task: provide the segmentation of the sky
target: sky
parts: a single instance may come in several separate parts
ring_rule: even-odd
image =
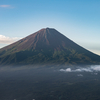
[[[48,28],[46,27],[53,28],[54,28],[67,37],[72,40],[76,43],[90,51],[100,55],[100,31],[100,0],[0,0],[0,48],[1,48],[14,42],[31,34],[43,28]]]

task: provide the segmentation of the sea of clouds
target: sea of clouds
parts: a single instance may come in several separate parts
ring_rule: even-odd
[[[99,72],[100,70],[100,65],[96,65],[94,66],[95,65],[88,67],[78,67],[74,69],[70,68],[62,69],[60,69],[60,71],[65,72]]]

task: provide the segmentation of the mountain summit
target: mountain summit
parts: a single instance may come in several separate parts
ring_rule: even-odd
[[[72,41],[66,37],[56,30],[52,28],[44,28],[16,42],[1,49],[0,50],[0,64],[2,65],[15,64],[13,65],[20,64],[99,64],[100,62],[100,56],[97,55],[85,49]]]

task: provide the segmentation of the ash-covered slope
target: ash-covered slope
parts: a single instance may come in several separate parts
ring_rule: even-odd
[[[12,64],[46,64],[99,64],[100,62],[100,56],[97,55],[92,53],[89,51],[78,45],[63,35],[56,30],[55,29],[47,28],[45,29],[41,29],[41,30],[26,37],[16,42],[1,49],[0,50],[0,63],[1,65]]]

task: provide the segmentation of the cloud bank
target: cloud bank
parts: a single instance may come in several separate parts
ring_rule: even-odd
[[[82,67],[74,69],[69,68],[65,69],[60,69],[60,71],[65,72],[95,72],[93,71],[98,72],[100,71],[100,65],[95,65],[97,66],[93,66],[85,68],[80,68]]]
[[[0,44],[9,44],[14,42],[18,40],[19,39],[21,38],[15,37],[11,38],[9,37],[3,36],[5,35],[0,35]]]

